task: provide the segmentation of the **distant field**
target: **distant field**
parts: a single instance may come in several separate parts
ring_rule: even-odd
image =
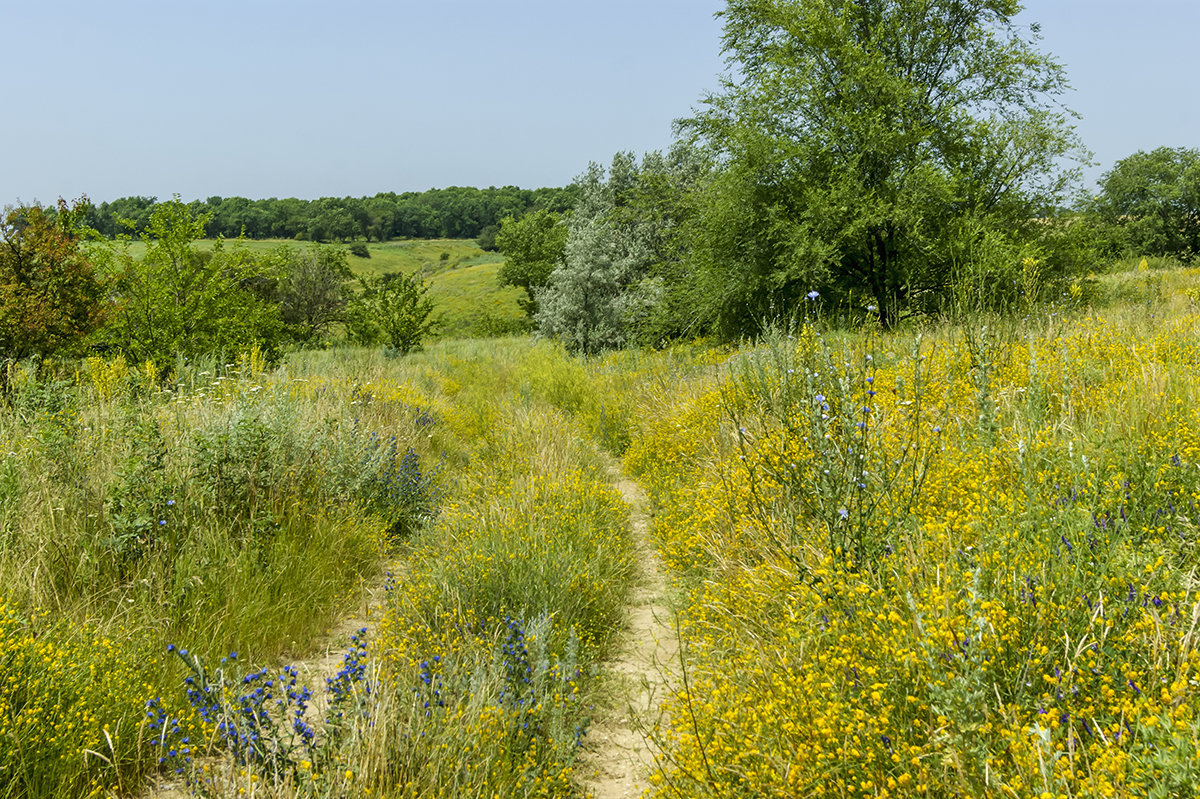
[[[370,258],[349,257],[349,265],[356,275],[367,277],[390,272],[419,273],[430,281],[430,295],[443,321],[438,336],[452,338],[472,336],[481,332],[481,325],[511,325],[523,319],[523,313],[517,303],[522,290],[499,286],[497,275],[504,256],[483,250],[471,239],[412,239],[367,244]],[[247,240],[242,243],[251,252],[266,253],[282,245],[302,249],[313,246],[310,242],[275,239]],[[141,242],[130,244],[133,254],[140,255],[145,249]],[[196,241],[199,248],[211,248],[216,240]]]

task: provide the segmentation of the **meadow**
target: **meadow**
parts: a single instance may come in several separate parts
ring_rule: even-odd
[[[365,243],[369,258],[350,256],[347,263],[356,277],[368,278],[385,273],[417,274],[428,281],[436,315],[442,319],[434,337],[449,339],[506,334],[522,330],[526,327],[525,316],[516,301],[525,294],[520,288],[498,285],[498,271],[504,259],[499,253],[483,251],[472,239],[404,239]],[[232,246],[245,247],[251,255],[265,256],[282,246],[303,249],[313,246],[310,242],[278,239],[242,239]],[[145,244],[135,240],[129,244],[130,254],[138,258],[144,254]],[[216,240],[207,239],[194,242],[198,250],[211,250]]]
[[[201,796],[586,796],[590,725],[620,702],[607,675],[620,649],[631,589],[641,573],[615,477],[623,469],[646,488],[681,645],[661,714],[641,720],[658,756],[649,791],[654,796],[1180,796],[1200,782],[1196,567],[1200,510],[1200,270],[1143,266],[1073,285],[1059,300],[1011,318],[973,316],[889,332],[842,329],[814,304],[806,320],[739,347],[684,346],[576,359],[554,344],[522,337],[439,341],[402,360],[352,348],[293,354],[273,370],[253,351],[232,362],[181,362],[170,376],[115,358],[52,365],[40,375],[15,366],[0,427],[0,797],[155,795],[166,782]],[[377,584],[383,607],[327,673],[314,666],[327,634]]]

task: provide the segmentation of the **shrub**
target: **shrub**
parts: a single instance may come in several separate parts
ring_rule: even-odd
[[[418,276],[399,273],[387,273],[370,280],[360,279],[361,291],[349,324],[352,337],[362,344],[372,344],[380,340],[395,353],[404,355],[418,348],[423,340],[439,326],[440,318],[433,315],[433,302],[427,296],[430,286]]]
[[[274,283],[270,270],[243,246],[226,247],[220,240],[211,251],[199,251],[193,243],[204,236],[208,215],[194,216],[191,208],[178,199],[154,205],[148,229],[141,235],[146,251],[139,259],[119,244],[99,252],[113,277],[121,308],[106,332],[107,342],[136,363],[153,362],[162,372],[180,355],[229,354],[247,351],[257,344],[266,353],[275,353],[285,333],[278,304],[265,295]]]
[[[37,206],[7,209],[0,221],[0,302],[0,367],[0,389],[6,389],[7,363],[35,356],[42,357],[78,352],[92,333],[103,322],[106,286],[80,248],[80,231],[76,224],[85,201],[77,201],[73,208],[60,201],[56,216]]]

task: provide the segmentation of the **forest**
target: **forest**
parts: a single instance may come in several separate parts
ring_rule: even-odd
[[[291,239],[316,242],[383,241],[395,238],[476,238],[508,216],[519,216],[534,208],[560,213],[573,205],[572,189],[542,188],[529,191],[509,186],[483,189],[454,187],[417,192],[382,192],[370,197],[321,198],[316,200],[284,199],[249,199],[241,197],[212,197],[188,203],[192,216],[206,216],[204,237],[210,238]],[[158,198],[136,196],[95,203],[87,202],[81,211],[83,224],[109,238],[122,234],[139,234],[146,230]]]

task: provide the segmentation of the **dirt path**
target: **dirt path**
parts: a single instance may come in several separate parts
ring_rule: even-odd
[[[354,612],[334,625],[319,642],[316,652],[321,653],[308,660],[292,664],[312,688],[314,696],[318,698],[314,705],[322,705],[325,697],[326,680],[334,677],[341,669],[353,635],[365,629],[367,642],[372,643],[376,626],[382,615],[388,575],[398,575],[405,566],[399,561],[391,561],[385,564],[383,573],[376,579],[362,586]],[[325,707],[317,707],[323,713]]]
[[[615,659],[606,665],[613,679],[611,688],[612,702],[604,718],[595,723],[588,734],[589,745],[579,771],[588,782],[586,787],[593,799],[623,799],[640,796],[649,785],[647,777],[654,766],[656,754],[646,735],[657,727],[660,716],[660,705],[676,668],[678,644],[671,614],[665,602],[666,582],[657,555],[649,539],[649,519],[645,494],[638,484],[614,469],[615,484],[631,510],[631,524],[635,557],[642,573],[632,593],[628,627]]]
[[[665,602],[667,584],[656,552],[649,539],[649,520],[646,497],[640,486],[614,467],[614,483],[631,510],[631,528],[634,557],[640,571],[631,594],[628,624],[613,660],[604,665],[611,679],[609,707],[598,709],[603,716],[591,726],[578,773],[584,778],[586,794],[595,799],[627,799],[641,796],[649,785],[648,776],[655,764],[656,753],[646,736],[659,726],[660,706],[677,671],[678,643],[671,613]],[[370,641],[383,604],[385,579],[381,578],[363,587],[353,611],[327,632],[310,659],[293,663],[316,696],[323,696],[325,681],[339,672],[351,636],[366,627]],[[180,799],[189,795],[184,785],[162,777],[141,794],[146,799]],[[392,563],[387,567],[394,572],[402,564]],[[312,710],[321,712],[319,699]]]

